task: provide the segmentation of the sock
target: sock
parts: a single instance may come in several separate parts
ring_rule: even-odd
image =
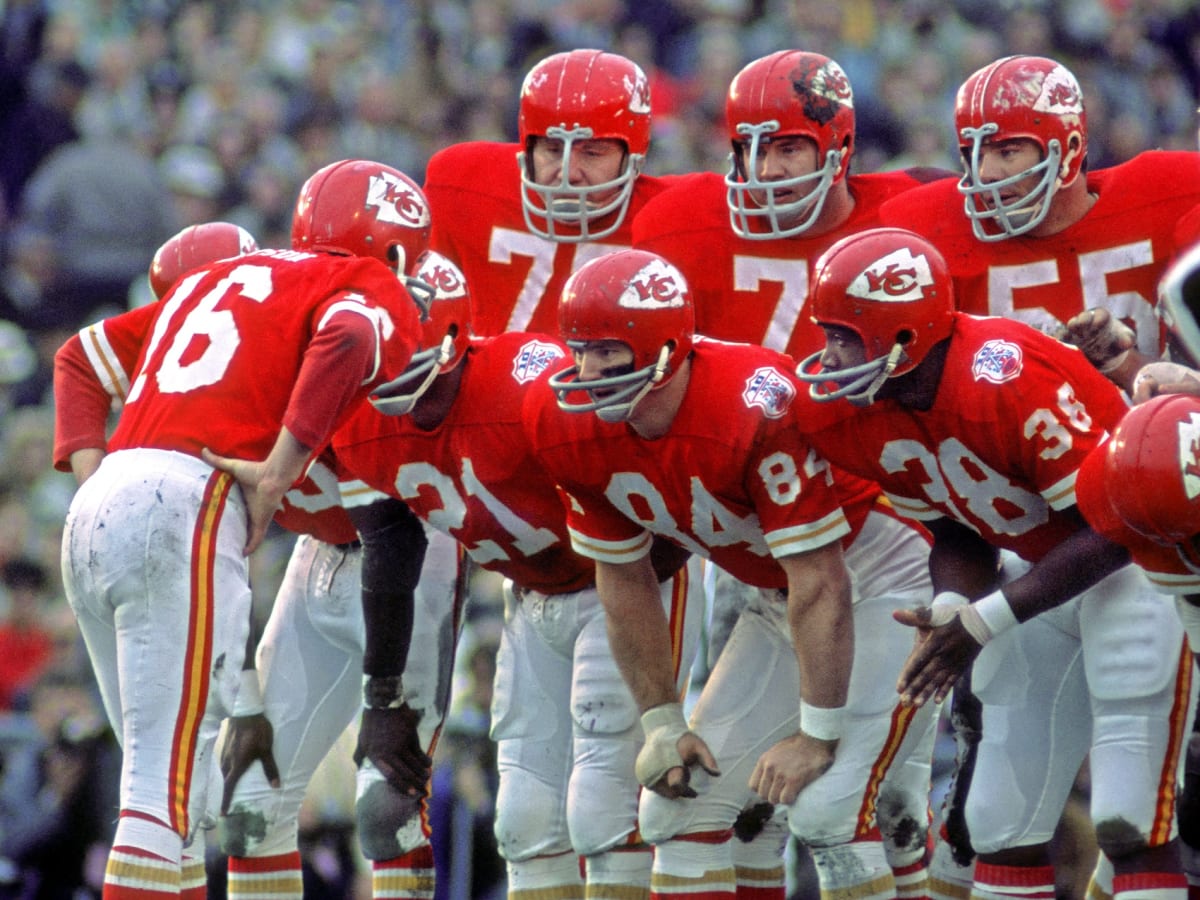
[[[303,892],[301,856],[297,850],[287,853],[261,857],[228,857],[227,892],[228,900],[283,900],[287,898],[301,899]]]
[[[551,856],[543,856],[517,862],[508,861],[507,865],[508,879],[508,900],[583,900],[585,894],[578,856],[572,851]]]
[[[870,840],[859,840],[830,847],[810,847],[819,878],[821,897],[825,900],[887,900],[895,896],[895,882],[884,852],[882,840],[878,836]]]
[[[606,852],[585,857],[585,876],[586,882],[585,895],[588,900],[648,900],[650,893],[650,885],[653,851],[648,845],[612,849]]]
[[[435,889],[435,867],[432,846],[426,843],[392,859],[372,861],[372,895],[375,900],[432,900]]]
[[[975,866],[973,862],[961,866],[954,858],[952,849],[940,831],[936,840],[932,859],[929,865],[928,878],[929,897],[933,900],[968,900],[973,886]]]
[[[1188,889],[1186,876],[1178,872],[1139,872],[1128,874],[1118,874],[1113,876],[1113,900],[1186,900]]]
[[[930,900],[929,868],[935,852],[935,839],[933,834],[929,833],[926,845],[923,849],[902,854],[895,852],[889,853],[885,844],[885,853],[893,873],[897,900]]]
[[[686,896],[688,900],[733,900],[736,896],[736,884],[730,844],[732,831],[726,830],[678,836],[655,846],[655,855],[651,880],[651,900]]]
[[[180,896],[182,840],[176,832],[164,824],[141,813],[122,811],[107,862],[102,895],[105,900],[148,900]]]
[[[1097,862],[1088,884],[1085,895],[1085,900],[1113,900],[1113,882],[1114,872],[1112,863],[1102,851],[1097,857]]]
[[[751,840],[743,841],[735,834],[735,839],[730,842],[735,874],[737,900],[786,900],[786,873],[783,855],[790,835],[785,815],[777,815],[766,820],[761,829]]]
[[[180,897],[181,869],[179,862],[170,861],[138,848],[126,846],[114,846],[110,852],[107,863],[102,894],[103,900],[159,900]]]
[[[181,866],[181,900],[204,900],[207,896],[207,873],[203,856],[187,856],[182,859]]]
[[[1052,866],[1032,866],[1026,867],[997,865],[977,862],[975,868],[975,884],[971,894],[971,900],[1004,900],[1016,897],[1025,900],[1055,900],[1055,874]]]

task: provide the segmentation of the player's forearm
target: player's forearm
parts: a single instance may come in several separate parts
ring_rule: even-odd
[[[616,662],[641,712],[677,700],[670,629],[662,605],[659,586],[647,556],[637,563],[623,565],[597,564],[597,589],[606,614],[609,642]]]
[[[365,631],[363,674],[374,677],[400,676],[404,673],[411,641],[415,611],[415,593],[427,543],[423,527],[407,507],[395,500],[384,500],[367,507],[349,510],[363,544],[362,579],[362,602]]]
[[[801,699],[813,708],[836,709],[845,705],[854,651],[854,636],[850,581],[837,544],[804,557],[813,557],[806,566],[789,565],[788,618],[800,671]]]
[[[264,463],[263,469],[257,485],[257,490],[263,495],[280,499],[303,474],[311,458],[313,449],[300,441],[285,426],[280,432],[273,447]]]
[[[84,448],[71,453],[69,459],[70,468],[76,480],[77,485],[82,485],[98,468],[107,451],[102,448]]]
[[[1054,548],[1025,574],[1003,586],[1003,594],[1017,621],[1024,622],[1038,614],[1066,602],[1094,585],[1129,562],[1130,557],[1127,549],[1106,539],[1088,528],[1082,528]]]

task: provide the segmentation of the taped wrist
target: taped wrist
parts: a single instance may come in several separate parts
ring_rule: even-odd
[[[968,633],[982,646],[998,635],[1018,624],[1016,617],[1000,589],[974,602],[959,608],[959,616]]]
[[[641,722],[646,741],[637,757],[635,765],[635,774],[640,784],[649,787],[658,782],[669,769],[683,764],[677,748],[677,741],[689,730],[680,703],[676,702],[653,707],[641,715]]]
[[[1121,367],[1126,361],[1130,354],[1130,350],[1124,350],[1110,360],[1102,364],[1098,367],[1100,372],[1107,375],[1112,373]]]
[[[265,709],[257,669],[244,669],[240,672],[239,681],[239,688],[234,703],[232,713],[233,717],[244,717],[262,714]]]
[[[363,704],[365,709],[395,709],[403,706],[408,702],[403,689],[402,676],[377,676],[363,675]]]
[[[940,591],[933,599],[931,607],[930,627],[938,627],[948,623],[959,614],[960,610],[970,602],[968,597],[960,593],[952,591]]]

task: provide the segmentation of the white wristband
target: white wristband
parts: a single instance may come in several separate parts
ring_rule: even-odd
[[[257,669],[243,669],[240,673],[239,688],[235,699],[232,713],[233,717],[244,717],[262,714],[265,709]]]
[[[842,737],[846,707],[828,708],[812,706],[802,699],[800,705],[800,728],[803,733],[818,740],[827,741],[836,741]]]
[[[1019,623],[1001,590],[997,590],[990,594],[961,609],[960,618],[965,628],[981,646],[1000,634]]]

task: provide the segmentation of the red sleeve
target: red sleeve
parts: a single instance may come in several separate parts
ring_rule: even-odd
[[[80,449],[105,448],[107,441],[106,430],[112,399],[97,378],[84,350],[81,336],[77,333],[65,342],[56,353],[54,361],[55,432],[53,456],[54,467],[60,471],[70,471],[70,456]]]
[[[290,397],[283,424],[301,444],[314,450],[325,445],[355,398],[366,390],[365,382],[376,372],[379,351],[376,327],[367,317],[356,313],[344,312],[332,316],[325,322],[306,348],[299,375]]]

